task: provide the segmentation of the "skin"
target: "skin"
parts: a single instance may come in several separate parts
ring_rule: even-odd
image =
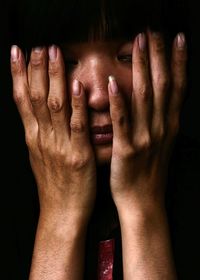
[[[70,44],[62,46],[62,51],[56,47],[37,49],[33,50],[27,72],[23,54],[19,48],[13,46],[11,54],[11,68],[13,80],[13,95],[23,123],[32,169],[36,178],[41,208],[29,280],[48,279],[83,279],[86,230],[94,207],[96,195],[96,176],[99,165],[110,164],[110,190],[118,213],[122,236],[123,269],[125,280],[140,279],[177,279],[172,256],[170,239],[164,201],[165,188],[168,165],[174,142],[179,126],[179,117],[186,84],[186,68],[187,54],[184,34],[178,34],[172,45],[172,56],[169,64],[166,59],[164,43],[161,34],[148,32],[140,34],[131,42],[116,41],[112,42],[100,41]],[[105,145],[95,145],[90,139],[90,129],[94,126],[102,126],[112,123],[113,131],[113,143]],[[119,55],[132,55],[132,60],[119,59]],[[79,62],[72,67],[69,64],[69,58]],[[112,75],[116,78],[108,83],[108,75]],[[78,86],[80,94],[76,94]],[[66,70],[63,64],[66,60]]]

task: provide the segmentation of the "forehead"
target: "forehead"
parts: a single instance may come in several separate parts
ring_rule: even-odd
[[[75,42],[67,42],[60,45],[63,50],[65,51],[82,52],[80,51],[94,50],[98,51],[99,50],[116,50],[125,45],[132,45],[134,37],[132,40],[125,39],[119,38],[118,39],[112,40],[99,40],[93,41]]]
[[[132,42],[132,40],[130,39],[118,38],[114,38],[116,39],[104,40],[99,40],[89,41],[91,40],[79,42],[79,41],[64,42],[59,45],[62,47],[68,49],[72,48],[74,49],[82,47],[83,48],[88,48],[86,47],[93,48],[102,48],[108,46],[113,47],[122,45],[128,42]]]

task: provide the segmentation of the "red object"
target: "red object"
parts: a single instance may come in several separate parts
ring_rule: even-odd
[[[115,241],[114,239],[110,239],[110,240],[101,241],[99,244],[98,264],[98,280],[113,280],[113,271],[114,257]]]

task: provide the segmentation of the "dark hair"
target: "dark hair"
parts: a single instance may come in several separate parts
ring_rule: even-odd
[[[185,31],[186,19],[186,14],[187,8],[184,1],[178,0],[87,0],[18,0],[14,14],[18,26],[14,23],[17,31],[13,37],[18,43],[27,47],[39,45],[47,45],[55,43],[74,41],[83,41],[101,39],[107,40],[121,37],[129,39],[133,38],[135,34],[145,30],[147,26],[153,29],[160,30],[172,37],[177,31]]]

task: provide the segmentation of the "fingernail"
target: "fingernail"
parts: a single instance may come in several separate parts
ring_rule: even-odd
[[[138,45],[141,51],[144,51],[146,48],[146,37],[144,33],[140,33],[138,36]]]
[[[48,51],[49,53],[49,58],[52,62],[56,61],[57,55],[57,47],[55,45],[51,45],[53,46],[50,46]]]
[[[79,81],[75,79],[73,85],[73,95],[77,96],[80,95],[80,85]]]
[[[185,35],[183,33],[179,33],[177,36],[176,43],[177,43],[177,47],[181,50],[182,49],[184,49],[185,45]]]
[[[43,48],[44,47],[38,46],[36,47],[34,47],[33,50],[34,52],[40,54],[38,53],[42,53],[41,52]]]
[[[16,45],[12,45],[11,48],[11,58],[12,62],[16,62],[18,60],[19,56],[19,50],[17,46]]]
[[[108,77],[111,89],[113,95],[117,95],[119,92],[118,93],[118,88],[116,80],[114,76],[111,75]]]

